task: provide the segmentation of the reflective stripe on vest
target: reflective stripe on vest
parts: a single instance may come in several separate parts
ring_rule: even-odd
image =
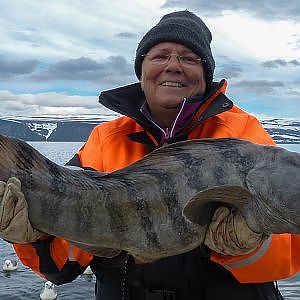
[[[257,261],[265,254],[268,249],[270,245],[272,240],[272,236],[270,236],[267,240],[266,239],[258,250],[254,255],[247,258],[243,260],[237,262],[233,262],[221,265],[227,269],[242,267],[249,265]]]

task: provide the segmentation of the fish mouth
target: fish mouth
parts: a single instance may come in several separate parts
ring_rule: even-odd
[[[162,86],[168,87],[181,88],[185,87],[185,85],[184,84],[180,82],[170,81],[165,81],[159,84]]]

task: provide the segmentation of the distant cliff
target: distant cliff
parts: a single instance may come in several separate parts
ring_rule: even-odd
[[[300,144],[300,121],[298,120],[273,118],[275,119],[260,120],[263,126],[269,133],[276,142],[276,143],[281,144]]]
[[[31,117],[0,118],[0,133],[8,136],[28,141],[53,141],[76,142],[86,141],[92,129],[97,125],[117,117],[116,115],[101,115],[103,116],[92,117],[94,116],[74,117],[70,118],[66,117]]]
[[[94,116],[84,115],[86,116],[72,117],[20,117],[0,118],[0,133],[8,136],[28,141],[53,141],[76,142],[86,141],[92,129],[98,124],[115,118],[119,115],[104,115]],[[261,120],[261,122],[264,127],[278,144],[300,144],[300,122],[299,120],[272,118]]]

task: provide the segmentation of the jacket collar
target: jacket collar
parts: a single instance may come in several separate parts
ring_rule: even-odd
[[[143,119],[140,109],[145,102],[146,101],[145,96],[141,88],[140,82],[135,83],[108,90],[102,91],[99,97],[98,102],[106,107],[111,110],[121,114],[132,118],[136,120]],[[200,98],[204,100],[210,97],[218,90],[225,84],[225,79],[220,82],[213,82],[211,89],[207,92],[205,96],[201,96],[187,97],[188,101],[195,102],[199,101]]]
[[[162,131],[158,130],[156,125],[149,121],[149,120],[145,115],[141,113],[141,108],[146,101],[145,96],[142,90],[139,82],[137,82],[132,84],[101,92],[99,99],[99,103],[111,110],[134,119],[139,124],[153,135],[158,142],[161,138]],[[232,108],[232,104],[225,109],[223,108],[221,102],[219,106],[213,105],[213,100],[221,94],[227,99],[218,99],[222,102],[226,100],[231,101],[223,94],[226,88],[227,83],[224,79],[219,82],[213,82],[209,91],[203,96],[195,96],[186,98],[189,103],[194,103],[198,102],[200,107],[207,102],[213,108],[202,114],[201,112],[203,122],[208,117]],[[197,121],[197,125],[201,124]]]
[[[111,110],[121,114],[135,119],[139,119],[141,115],[139,111],[140,108],[145,101],[145,96],[140,86],[139,82],[120,87],[104,91],[102,91],[99,97],[99,101],[98,102],[106,107]]]

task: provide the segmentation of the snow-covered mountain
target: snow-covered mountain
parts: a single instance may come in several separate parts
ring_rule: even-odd
[[[12,137],[22,139],[28,141],[63,141],[78,142],[85,141],[89,135],[91,131],[96,125],[118,117],[118,114],[103,114],[98,116],[93,115],[75,116],[51,116],[29,117],[0,117],[0,133]]]
[[[72,142],[76,141],[80,142],[86,140],[94,126],[98,124],[118,117],[119,115],[113,113],[98,115],[68,116],[61,117],[53,116],[29,117],[0,117],[0,134],[4,134],[8,136],[30,141],[68,141]],[[264,127],[278,144],[300,144],[300,121],[294,119],[266,118],[260,120]]]
[[[272,118],[268,119],[260,120],[262,124],[264,127],[278,144],[299,144],[300,142],[300,122],[299,120],[291,119],[285,119]]]

